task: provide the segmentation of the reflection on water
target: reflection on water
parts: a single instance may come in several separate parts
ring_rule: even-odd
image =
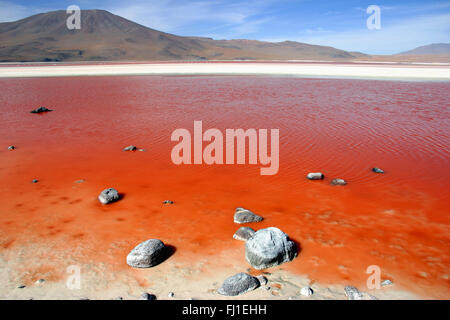
[[[64,248],[76,242],[83,258],[100,259],[125,268],[123,257],[140,241],[150,238],[159,238],[177,248],[174,258],[188,261],[195,255],[207,256],[223,249],[242,250],[242,244],[231,238],[238,226],[233,224],[234,207],[246,207],[265,217],[265,221],[251,227],[278,226],[302,245],[301,256],[282,268],[308,275],[316,281],[364,284],[367,277],[365,270],[370,265],[380,265],[383,276],[406,288],[420,292],[433,288],[436,297],[448,297],[449,255],[449,144],[450,84],[441,82],[409,82],[251,77],[103,77],[72,78],[19,79],[0,80],[0,191],[3,199],[0,205],[0,239],[4,253],[32,239],[36,242],[45,241]],[[280,128],[280,170],[277,176],[259,176],[259,166],[241,165],[237,166],[173,165],[170,159],[172,130],[186,128],[192,132],[194,120],[202,120],[204,129],[217,128],[224,132],[226,128]],[[107,207],[98,205],[96,195],[106,187],[114,187],[124,194],[122,201]],[[41,105],[56,110],[48,114],[33,115],[28,112]],[[307,181],[307,172],[325,173],[325,181]],[[122,148],[131,144],[144,148],[145,152],[123,152]],[[332,178],[343,178],[349,182],[345,187],[329,185]],[[370,170],[374,166],[384,168],[386,175],[375,174]],[[109,247],[113,243],[124,244],[102,253],[97,248]],[[166,198],[175,201],[174,205],[161,205]],[[8,145],[15,145],[17,150],[7,151]],[[38,184],[29,183],[33,178],[40,179]],[[242,254],[242,268],[247,266]],[[73,183],[84,178],[84,183]]]

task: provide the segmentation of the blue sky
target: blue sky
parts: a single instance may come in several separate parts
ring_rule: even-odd
[[[331,46],[341,49],[374,54],[387,54],[396,53],[431,43],[450,42],[450,1],[387,1],[383,0],[359,1],[348,0],[340,1],[300,0],[250,0],[246,1],[224,0],[111,0],[72,0],[68,1],[42,0],[37,1],[27,0],[0,0],[0,22],[12,21],[42,12],[66,8],[73,3],[83,9],[104,9],[154,29],[185,36],[204,36],[216,39],[234,39],[241,38],[274,41],[289,40]],[[381,30],[369,30],[366,25],[366,21],[369,16],[366,12],[368,5],[378,5],[381,10]]]

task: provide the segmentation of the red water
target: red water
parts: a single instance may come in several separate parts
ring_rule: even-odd
[[[50,261],[65,252],[72,260],[108,263],[118,268],[128,268],[125,263],[126,254],[138,243],[149,238],[158,238],[177,249],[172,258],[187,263],[201,257],[214,262],[214,256],[224,250],[242,252],[240,260],[222,262],[248,267],[243,255],[243,243],[231,238],[238,226],[232,222],[235,207],[245,207],[263,216],[265,221],[250,225],[256,229],[271,226],[279,227],[302,246],[299,257],[281,267],[320,282],[363,285],[368,275],[364,272],[369,265],[380,265],[383,279],[393,279],[397,286],[433,298],[449,298],[449,226],[450,146],[449,121],[450,82],[408,82],[256,77],[74,77],[70,78],[0,79],[0,248],[3,258],[48,261],[49,270],[35,270],[31,277],[39,277],[40,272],[57,274]],[[276,176],[259,176],[259,165],[173,165],[170,158],[172,131],[178,128],[193,130],[193,120],[203,120],[203,129],[280,128],[280,170]],[[122,201],[106,206],[100,205],[95,197],[106,187],[116,187],[123,195]],[[35,255],[24,257],[16,253],[19,248],[32,245],[37,248],[48,246],[55,250],[53,255],[37,250]],[[305,174],[322,171],[327,178],[323,181],[307,181]],[[29,111],[42,105],[56,111],[42,115],[30,114]],[[348,180],[348,186],[331,186],[328,182],[337,177]],[[122,148],[131,144],[144,148],[146,152],[123,152]],[[383,168],[387,174],[374,174],[370,169],[375,166]],[[175,201],[174,205],[161,205],[166,198]],[[17,150],[7,151],[8,145],[15,145]],[[39,183],[32,184],[31,179],[39,179]],[[85,178],[84,184],[74,182]]]

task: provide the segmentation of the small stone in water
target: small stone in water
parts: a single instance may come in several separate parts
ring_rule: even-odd
[[[8,147],[8,150],[12,150],[16,149],[16,147],[11,145],[11,146]]]
[[[136,151],[137,149],[137,147],[133,145],[131,145],[126,147],[122,150],[125,151]]]
[[[381,286],[386,286],[391,285],[394,283],[390,280],[385,280],[381,282]]]
[[[40,181],[36,179],[34,179],[33,178],[32,183],[37,183]]]
[[[40,279],[35,282],[37,284],[41,284],[45,282],[45,279]]]
[[[380,174],[384,173],[384,170],[383,170],[379,168],[376,167],[372,168],[372,171],[376,173],[382,173]]]
[[[307,179],[312,180],[320,180],[324,179],[324,174],[319,172],[320,173],[308,173],[307,175]]]
[[[174,202],[170,200],[165,200],[164,199],[163,204],[174,204]]]
[[[336,178],[338,179],[333,179],[331,182],[332,185],[346,185],[347,183],[344,179]]]
[[[31,111],[30,113],[40,113],[54,111],[49,109],[45,107],[40,106],[42,107],[40,107],[36,109]]]
[[[173,298],[174,297],[174,293],[173,292],[169,292],[168,297]]]

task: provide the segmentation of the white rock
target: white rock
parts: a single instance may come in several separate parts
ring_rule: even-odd
[[[300,292],[301,295],[306,296],[311,296],[313,294],[313,290],[309,287],[303,287]]]

